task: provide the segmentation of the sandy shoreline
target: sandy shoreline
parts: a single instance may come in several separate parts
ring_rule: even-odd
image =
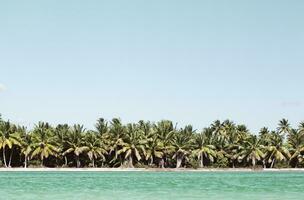
[[[226,169],[225,168],[211,169],[170,169],[148,168],[96,168],[0,168],[0,172],[304,172],[304,168],[296,168],[274,169],[254,169],[240,168],[234,169],[230,168]]]

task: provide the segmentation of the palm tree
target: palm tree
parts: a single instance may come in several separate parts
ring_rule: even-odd
[[[96,125],[95,126],[96,129],[98,134],[99,134],[100,137],[102,137],[106,134],[108,133],[109,129],[108,124],[103,118],[99,118],[97,121]]]
[[[268,141],[270,134],[270,132],[268,128],[267,127],[263,127],[259,132],[259,138],[264,141]]]
[[[282,135],[284,140],[285,140],[287,133],[288,135],[291,129],[289,121],[287,119],[283,119],[279,121],[278,127],[277,129],[278,133]]]
[[[300,122],[298,129],[301,134],[304,134],[304,121],[302,122]]]
[[[151,133],[147,138],[146,141],[145,150],[146,148],[146,160],[148,161],[150,160],[149,164],[151,167],[154,163],[154,158],[156,158],[161,159],[163,156],[162,147],[163,147],[161,142],[159,140],[156,134]]]
[[[236,125],[235,134],[232,135],[235,136],[231,139],[235,140],[235,139],[239,141],[242,140],[248,136],[249,132],[248,128],[244,125],[238,125],[237,127]]]
[[[85,145],[87,148],[87,154],[92,163],[92,166],[94,169],[95,165],[95,160],[99,158],[101,158],[102,162],[103,162],[106,160],[105,155],[107,154],[107,150],[106,149],[102,143],[102,141],[97,137],[96,133],[92,132],[88,132],[90,133],[87,133],[84,139],[85,139]]]
[[[235,131],[236,127],[235,125],[232,121],[226,120],[222,123],[218,120],[217,120],[212,124],[211,125],[211,129],[213,132],[213,134],[214,138],[221,147],[222,148],[228,141],[230,137],[231,136],[232,136],[237,132]]]
[[[234,139],[238,136],[237,134],[242,132],[247,131],[247,127],[246,127],[243,125],[236,126],[234,122],[229,120],[225,120],[222,125],[223,133],[222,137],[223,137],[224,142],[231,142],[230,139]]]
[[[219,143],[224,143],[226,138],[227,138],[226,133],[222,124],[221,121],[217,120],[212,123],[214,124],[211,124],[211,131],[212,129],[214,139]]]
[[[146,122],[142,120],[141,119],[138,123],[138,128],[142,135],[147,138],[151,136],[151,133],[154,134],[153,131],[153,127],[151,123],[151,122],[148,121]]]
[[[21,136],[23,131],[25,131],[25,127],[24,127],[13,125],[12,128],[12,133],[10,137],[10,139],[13,145],[10,151],[10,154],[8,166],[10,168],[11,166],[13,154],[15,150],[21,146]]]
[[[259,138],[261,142],[261,143],[265,148],[263,150],[264,154],[266,151],[266,149],[269,144],[271,139],[271,135],[269,129],[266,127],[264,127],[260,129],[259,134]],[[262,162],[263,162],[263,168],[266,168],[266,162],[267,164],[266,158],[265,156]]]
[[[241,150],[243,141],[244,141],[248,138],[250,134],[249,131],[245,125],[234,125],[234,123],[230,122],[228,136],[228,138],[226,142],[223,147],[218,152],[219,157],[223,156],[227,158],[230,164],[232,164],[233,169],[234,168],[238,161],[238,156]]]
[[[20,146],[20,139],[19,135],[17,131],[17,127],[16,126],[11,124],[9,121],[5,122],[1,121],[0,124],[0,149],[2,149],[3,157],[3,159],[5,167],[11,167],[11,161],[13,153],[14,147],[14,145]],[[6,152],[7,148],[10,150],[10,154],[9,163],[7,164],[6,156]]]
[[[242,160],[246,159],[247,162],[251,161],[252,163],[253,168],[255,168],[256,164],[256,162],[262,160],[264,156],[264,154],[262,151],[262,150],[264,147],[265,146],[261,145],[261,140],[258,139],[257,136],[251,135],[244,141],[243,145],[239,154],[239,159]]]
[[[290,162],[295,162],[295,166],[303,160],[303,156],[302,153],[304,153],[304,132],[299,131],[302,129],[297,130],[295,129],[291,129],[290,133],[288,137],[288,142],[291,155],[290,160]]]
[[[287,118],[281,120],[276,131],[271,131],[265,127],[261,129],[257,136],[249,131],[245,125],[239,125],[229,120],[222,122],[218,120],[198,134],[193,130],[192,126],[187,126],[181,129],[177,129],[170,120],[163,120],[155,123],[141,120],[137,123],[123,124],[120,119],[114,118],[109,124],[103,117],[97,120],[94,130],[85,130],[83,126],[79,125],[70,126],[66,124],[59,124],[55,128],[46,123],[39,122],[32,130],[27,131],[26,128],[2,119],[0,114],[0,146],[1,158],[5,167],[18,166],[28,167],[28,163],[31,158],[35,161],[40,160],[42,167],[46,165],[47,159],[51,157],[56,167],[69,165],[68,159],[73,159],[75,166],[79,167],[88,165],[93,167],[106,165],[112,167],[122,166],[131,167],[143,165],[166,167],[179,167],[183,165],[197,167],[197,163],[187,161],[198,161],[201,168],[210,165],[214,167],[235,167],[256,166],[258,162],[263,163],[264,168],[285,165],[293,167],[304,167],[304,122],[300,123],[297,129],[292,128]]]
[[[167,156],[171,154],[174,150],[174,148],[172,145],[173,135],[174,135],[176,131],[174,127],[172,122],[167,120],[163,120],[159,122],[158,121],[157,125],[155,124],[153,128],[155,133],[157,134],[158,140],[160,142],[159,145],[161,148],[162,153],[162,157],[160,163],[161,168],[165,168],[167,160]]]
[[[178,132],[174,134],[172,144],[174,151],[173,159],[176,159],[176,168],[180,168],[183,161],[186,156],[190,154],[191,149],[192,145],[192,137],[194,132],[192,126],[189,125],[182,129]]]
[[[270,168],[273,168],[275,164],[276,161],[286,161],[291,157],[290,154],[289,150],[287,148],[284,144],[283,139],[284,141],[283,136],[278,133],[274,132],[272,132],[268,142],[268,145],[265,147],[266,153],[265,157],[268,161],[268,163],[271,163]]]
[[[194,145],[193,143],[194,154],[200,161],[200,168],[203,168],[204,166],[204,158],[207,158],[209,161],[214,162],[214,158],[216,157],[216,148],[212,143],[210,136],[210,134],[208,138],[208,129],[203,129],[205,130],[201,133],[197,135],[195,135],[194,140]]]
[[[109,132],[109,133],[104,136],[107,136],[103,139],[107,139],[104,141],[107,146],[108,146],[109,154],[111,159],[110,163],[114,163],[114,166],[121,166],[123,165],[123,161],[120,154],[119,156],[118,153],[122,143],[122,138],[124,135],[126,131],[126,127],[122,125],[122,124],[121,120],[117,118],[113,118],[110,125]]]
[[[73,153],[73,154],[75,158],[76,166],[78,169],[81,165],[80,160],[80,155],[89,149],[87,148],[89,147],[85,146],[84,137],[85,130],[83,126],[78,124],[76,125],[74,125],[71,130],[66,142],[67,142],[67,150],[64,152],[63,153],[64,156],[68,154]]]
[[[141,119],[138,123],[138,130],[142,136],[145,141],[145,156],[146,160],[148,163],[148,165],[152,166],[154,163],[155,158],[160,159],[162,158],[163,154],[161,150],[162,148],[161,143],[159,142],[157,134],[153,128],[153,125],[148,121],[146,122],[142,120]]]
[[[56,156],[58,151],[56,144],[52,127],[50,127],[48,123],[39,122],[35,127],[33,133],[33,148],[31,156],[31,158],[37,156],[40,158],[42,168],[44,165],[44,160],[48,158],[50,156]]]
[[[30,156],[31,153],[33,148],[32,143],[32,135],[27,133],[26,128],[24,127],[22,127],[22,131],[20,131],[21,143],[20,141],[21,147],[21,154],[24,155],[24,168],[27,168],[28,163]]]
[[[55,137],[56,143],[58,147],[58,156],[60,159],[64,158],[64,166],[67,166],[68,164],[68,159],[66,154],[65,156],[64,152],[67,150],[68,146],[66,141],[67,141],[70,134],[70,129],[69,125],[65,124],[59,124],[55,129]]]
[[[121,144],[120,142],[121,149],[116,153],[119,155],[124,154],[124,159],[126,159],[126,161],[125,165],[128,167],[133,168],[133,159],[136,158],[139,162],[142,158],[142,155],[146,155],[145,148],[146,141],[140,131],[136,125],[137,124],[128,124],[126,129],[126,133],[122,139]]]

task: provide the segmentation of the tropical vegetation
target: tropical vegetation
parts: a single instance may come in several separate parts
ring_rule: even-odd
[[[163,120],[158,122],[140,121],[136,123],[123,124],[117,117],[109,121],[99,118],[93,130],[86,130],[83,125],[77,124],[73,125],[61,124],[54,126],[46,122],[39,122],[30,131],[25,127],[6,121],[0,115],[0,166],[5,168],[16,167],[105,167],[126,167],[131,168],[136,167],[141,168],[145,167],[156,168],[218,168],[242,168],[246,167],[259,168],[279,168],[290,167],[297,168],[304,167],[304,122],[301,122],[297,128],[292,127],[287,119],[282,119],[279,123],[276,130],[269,130],[266,126],[255,134],[249,131],[245,125],[239,125],[229,120],[222,122],[218,120],[201,131],[196,130],[190,125],[180,128],[171,121]]]

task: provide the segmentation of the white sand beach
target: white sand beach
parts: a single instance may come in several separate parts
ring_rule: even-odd
[[[239,168],[217,168],[211,169],[213,168],[207,169],[191,169],[185,168],[177,169],[169,168],[165,169],[155,168],[0,168],[0,172],[290,172],[304,172],[304,168],[293,168],[271,169],[261,169]]]

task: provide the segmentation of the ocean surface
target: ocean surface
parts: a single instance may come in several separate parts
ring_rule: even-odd
[[[295,200],[304,199],[304,173],[298,172],[0,172],[0,199],[3,200],[110,200],[172,200],[196,199],[237,200],[254,200],[271,199],[276,200],[297,199]]]

